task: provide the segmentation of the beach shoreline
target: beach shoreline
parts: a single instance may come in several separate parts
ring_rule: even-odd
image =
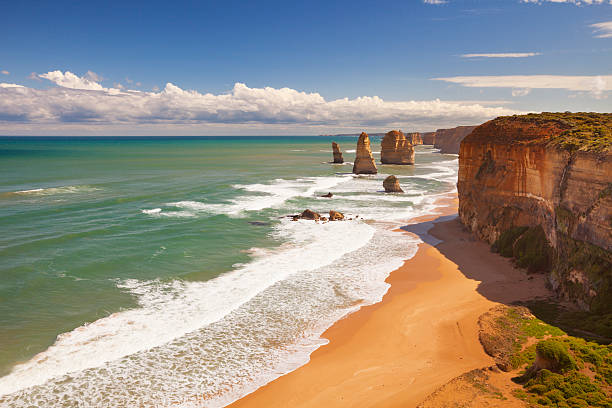
[[[436,214],[413,219],[403,230],[422,238],[416,255],[390,274],[386,281],[391,285],[381,302],[366,306],[338,321],[321,335],[330,342],[311,353],[309,362],[297,369],[276,379],[233,403],[230,407],[260,407],[264,406],[287,407],[375,407],[416,406],[443,385],[468,371],[494,365],[493,359],[485,353],[478,339],[478,318],[497,304],[549,296],[543,279],[528,277],[506,259],[491,253],[487,244],[475,240],[464,230],[456,218],[457,202],[456,197],[445,202]]]

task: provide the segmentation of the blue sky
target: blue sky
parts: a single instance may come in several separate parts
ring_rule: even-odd
[[[396,127],[418,130],[481,122],[500,114],[531,111],[583,110],[610,111],[612,87],[612,1],[430,0],[399,1],[321,1],[117,2],[99,3],[75,1],[35,2],[4,2],[0,7],[4,16],[0,31],[0,134],[314,134],[365,129],[373,131]]]

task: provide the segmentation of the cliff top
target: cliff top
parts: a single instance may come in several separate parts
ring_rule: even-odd
[[[480,126],[468,137],[470,142],[481,141],[492,141],[535,144],[546,143],[564,150],[603,153],[612,152],[612,113],[572,112],[558,113],[543,112],[539,114],[516,115],[497,118]]]

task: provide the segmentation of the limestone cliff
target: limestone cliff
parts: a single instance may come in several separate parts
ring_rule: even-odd
[[[405,165],[410,164],[414,164],[415,160],[415,155],[413,146],[407,139],[405,135],[400,131],[393,130],[385,134],[381,142],[381,163],[386,164],[400,164]]]
[[[367,133],[362,132],[358,140],[356,152],[356,157],[354,162],[353,171],[354,174],[377,174],[377,168],[374,160],[372,154],[369,137]]]
[[[422,141],[424,145],[435,145],[435,140],[436,132],[424,132],[426,133],[421,133]]]
[[[440,149],[440,153],[447,153],[458,154],[459,152],[461,141],[474,130],[477,126],[461,126],[451,129],[438,129],[435,133],[434,147]]]
[[[333,163],[341,164],[344,163],[343,156],[338,144],[336,142],[332,142],[333,158]]]
[[[497,118],[478,127],[461,142],[458,179],[459,213],[462,222],[482,239],[491,243],[503,254],[514,257],[519,265],[548,273],[549,281],[559,295],[575,302],[586,309],[610,312],[612,308],[612,114],[544,113]]]

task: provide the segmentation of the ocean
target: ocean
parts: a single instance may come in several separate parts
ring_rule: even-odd
[[[336,137],[347,161],[344,165],[332,165],[331,137],[12,138],[1,137],[0,150],[0,407],[123,407],[148,406],[221,407],[307,362],[311,352],[327,342],[319,335],[334,322],[365,305],[380,301],[388,288],[387,275],[416,253],[418,238],[393,231],[413,217],[435,213],[438,200],[456,191],[457,155],[442,155],[429,146],[416,146],[416,166],[379,165],[379,175],[358,177],[351,174],[357,137]],[[295,222],[286,217],[308,208],[325,214],[333,208],[353,220],[325,223],[302,220]],[[384,194],[381,181],[391,173],[398,177],[405,194]],[[379,159],[380,139],[372,138],[374,157]],[[332,191],[333,199],[319,197]]]

